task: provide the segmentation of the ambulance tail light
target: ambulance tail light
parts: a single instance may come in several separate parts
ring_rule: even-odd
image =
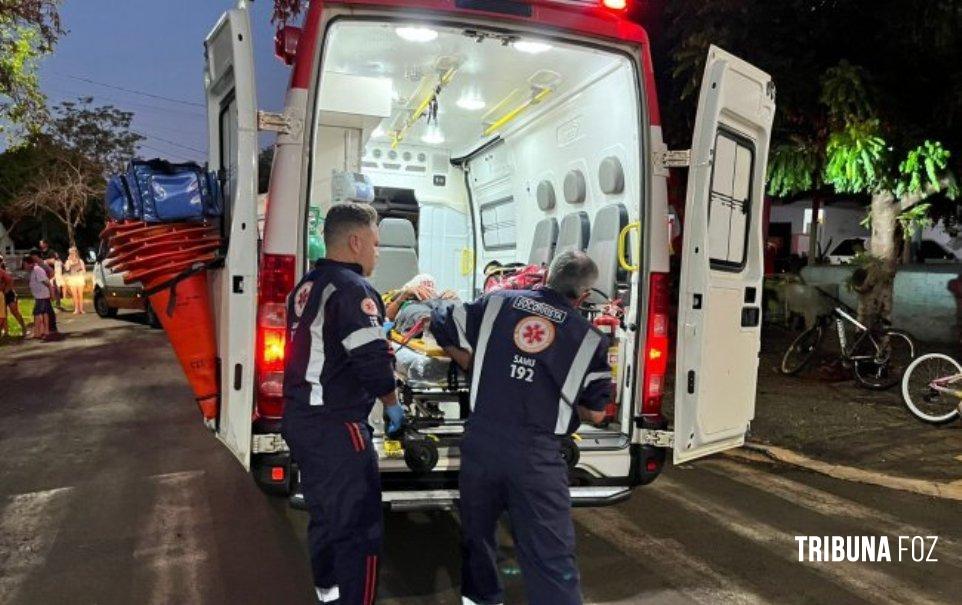
[[[256,371],[255,382],[256,416],[269,419],[280,419],[283,411],[283,399],[282,395],[285,347],[286,343],[286,301],[288,294],[294,287],[295,256],[263,254],[261,261],[259,276],[258,304],[255,357],[256,363]]]
[[[641,362],[643,369],[643,380],[641,396],[641,414],[645,419],[656,421],[660,416],[666,375],[668,366],[669,342],[670,282],[668,273],[651,273],[649,284],[649,304],[647,320],[645,345]]]

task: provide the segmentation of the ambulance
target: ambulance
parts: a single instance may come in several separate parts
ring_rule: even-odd
[[[590,506],[619,502],[658,476],[670,453],[676,465],[742,445],[754,413],[761,323],[763,190],[776,91],[769,75],[716,47],[709,49],[690,149],[670,151],[663,142],[649,39],[643,26],[627,18],[627,0],[311,0],[300,26],[283,26],[275,40],[277,56],[293,67],[283,113],[258,111],[250,19],[245,1],[222,15],[205,42],[210,167],[221,172],[226,198],[222,229],[226,244],[224,266],[210,271],[220,368],[221,398],[215,434],[265,490],[297,498],[297,469],[280,434],[287,295],[316,258],[324,211],[339,200],[372,200],[380,215],[380,263],[371,280],[384,293],[417,274],[426,272],[467,301],[481,294],[491,266],[544,265],[564,250],[585,249],[601,268],[596,295],[618,308],[616,319],[603,327],[612,335],[613,388],[609,423],[579,428],[570,476],[573,505]],[[372,416],[387,508],[447,508],[457,501],[458,447],[442,447],[431,471],[418,473],[389,452],[376,413]],[[672,289],[668,176],[671,168],[688,169],[677,293]],[[269,190],[259,230],[257,183],[258,137],[265,130],[277,136]],[[674,405],[662,407],[673,368]]]

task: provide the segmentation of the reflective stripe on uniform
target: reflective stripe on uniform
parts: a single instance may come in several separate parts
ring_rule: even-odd
[[[593,382],[604,379],[609,379],[610,381],[612,375],[611,372],[594,372],[588,374],[585,378],[583,384],[584,387]]]
[[[342,340],[342,344],[348,353],[358,348],[375,341],[385,339],[385,335],[383,329],[378,326],[371,326],[354,331]]]
[[[458,334],[459,346],[462,349],[471,352],[472,348],[466,337],[466,330],[467,318],[465,308],[463,304],[454,306],[452,315],[456,328]]]
[[[328,284],[322,292],[317,311],[310,328],[311,340],[311,348],[304,380],[311,384],[310,405],[319,406],[323,404],[323,389],[320,383],[320,378],[325,362],[323,331],[326,304],[337,288],[332,284]]]
[[[601,340],[599,334],[593,331],[588,331],[573,360],[562,388],[555,433],[562,435],[567,433],[578,395],[581,388],[590,363]]]
[[[491,297],[486,306],[479,330],[477,346],[474,356],[472,370],[472,382],[470,394],[470,410],[473,411],[475,407],[481,371],[484,361],[485,354],[489,339],[491,335],[495,320],[501,309],[504,299],[500,297]]]

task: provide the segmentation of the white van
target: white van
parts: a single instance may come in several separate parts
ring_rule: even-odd
[[[626,18],[621,0],[509,2],[501,0],[345,0],[311,3],[301,28],[287,27],[278,33],[278,53],[294,68],[283,114],[257,112],[249,19],[244,3],[224,14],[205,41],[211,168],[225,170],[227,261],[211,278],[221,365],[222,394],[216,435],[267,490],[288,493],[296,488],[296,473],[279,432],[286,296],[310,265],[308,217],[314,206],[323,214],[332,202],[331,176],[352,173],[374,186],[385,209],[402,196],[417,209],[409,216],[382,220],[381,265],[371,280],[382,289],[398,286],[415,271],[428,271],[466,298],[480,294],[488,262],[544,263],[565,249],[584,248],[602,267],[597,289],[624,304],[624,321],[617,328],[615,419],[604,428],[581,427],[570,493],[576,506],[617,502],[658,475],[670,449],[676,464],[741,445],[754,412],[761,320],[763,186],[775,100],[771,77],[714,46],[709,52],[691,151],[668,151],[663,143],[648,39],[644,28]],[[386,451],[377,431],[386,506],[400,508],[449,506],[457,497],[458,447],[442,447],[434,471],[417,474]],[[670,299],[668,169],[689,166],[677,314]],[[278,132],[262,241],[258,239],[256,173],[259,129]],[[676,355],[673,427],[668,426],[661,410],[670,353]],[[673,324],[678,324],[674,347],[668,335]]]

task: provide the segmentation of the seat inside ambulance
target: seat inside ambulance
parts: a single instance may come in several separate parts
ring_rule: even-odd
[[[380,221],[379,228],[379,256],[376,268],[370,279],[378,291],[383,292],[398,289],[418,274],[417,238],[413,224],[410,220],[401,218],[385,218]]]
[[[549,217],[541,220],[536,224],[530,253],[528,259],[528,265],[538,265],[549,266],[554,256],[558,238],[559,228],[557,219],[553,217]]]
[[[565,252],[576,251],[585,251],[588,245],[590,234],[590,222],[587,212],[583,211],[579,211],[567,215],[561,220],[560,230],[555,251],[555,256],[559,255]]]

